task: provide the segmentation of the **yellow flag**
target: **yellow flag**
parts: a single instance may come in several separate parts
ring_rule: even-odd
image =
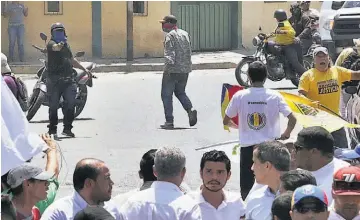
[[[360,128],[360,125],[354,124],[349,123],[334,112],[322,105],[317,102],[311,100],[297,95],[285,92],[280,92],[291,109],[296,117],[298,121],[303,127],[320,126],[326,129],[331,132],[341,129],[342,127],[355,128]]]

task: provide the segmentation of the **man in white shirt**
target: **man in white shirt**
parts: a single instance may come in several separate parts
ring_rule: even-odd
[[[66,220],[73,219],[76,214],[88,206],[102,206],[116,219],[120,219],[120,215],[118,210],[113,202],[109,201],[111,197],[113,182],[111,179],[109,169],[103,161],[92,158],[87,158],[79,161],[76,166],[74,171],[73,178],[74,191],[72,195],[58,200],[48,207],[42,216],[41,220]]]
[[[345,167],[338,170],[334,175],[333,188],[334,207],[332,207],[330,211],[330,215],[328,220],[360,220],[360,168],[353,166]]]
[[[137,188],[128,192],[124,193],[118,195],[113,198],[114,203],[116,203],[117,207],[120,209],[123,204],[132,196],[137,192],[150,188],[153,182],[157,180],[157,177],[154,175],[153,170],[154,163],[155,153],[157,149],[152,149],[148,151],[142,156],[140,163],[140,170],[138,171],[139,177],[139,178],[143,180],[143,183],[140,188]],[[185,194],[192,190],[186,184],[185,182],[181,182],[180,188]]]
[[[259,189],[250,194],[246,206],[246,219],[259,220],[272,220],[272,216],[271,211],[272,204],[278,192],[280,185],[280,177],[284,172],[289,171],[290,165],[290,153],[285,145],[278,141],[270,141],[259,144],[255,149],[253,157],[254,164],[253,162],[252,170],[254,171],[255,177],[257,183],[265,185]]]
[[[186,160],[184,153],[179,148],[169,148],[165,147],[157,150],[155,155],[154,166],[154,173],[158,181],[154,181],[150,188],[138,192],[128,199],[126,203],[122,206],[120,211],[122,220],[184,220],[182,219],[196,220],[201,219],[200,212],[194,200],[182,192],[179,187],[183,180],[186,172],[185,164]]]
[[[201,191],[190,194],[197,202],[201,211],[201,218],[208,220],[238,220],[245,215],[245,206],[240,194],[240,193],[231,192],[223,190],[227,182],[231,176],[231,164],[230,160],[224,151],[211,150],[213,151],[204,153],[200,163],[200,173],[203,183]]]
[[[252,87],[247,89],[239,91],[233,96],[226,110],[226,114],[222,123],[231,127],[236,128],[236,125],[232,122],[231,118],[238,116],[239,120],[239,124],[238,128],[239,132],[239,143],[241,148],[240,169],[240,183],[242,198],[246,198],[254,183],[254,176],[251,170],[254,145],[267,141],[278,139],[288,139],[296,123],[296,119],[280,93],[263,87],[267,77],[267,70],[265,65],[262,62],[256,61],[249,65],[248,74]],[[280,113],[289,119],[286,130],[281,135],[280,130]]]
[[[334,173],[338,170],[343,167],[349,166],[350,164],[344,161],[334,158],[334,140],[332,135],[325,129],[319,126],[305,128],[299,132],[297,140],[294,144],[296,151],[296,159],[298,168],[307,170],[311,172],[315,176],[318,186],[325,191],[330,205],[332,202],[332,183]]]

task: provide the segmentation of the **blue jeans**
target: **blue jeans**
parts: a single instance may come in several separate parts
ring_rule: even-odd
[[[181,73],[165,73],[163,74],[162,83],[161,96],[163,103],[165,115],[166,122],[174,123],[173,122],[174,119],[173,114],[173,94],[176,94],[175,95],[182,105],[184,109],[188,112],[192,109],[192,104],[190,100],[186,94],[185,91],[189,74]]]
[[[24,60],[24,31],[25,33],[24,25],[19,25],[15,26],[8,26],[9,42],[9,57],[11,61],[14,61],[15,60],[14,53],[15,42],[17,41],[18,48],[18,52],[20,60],[22,63]]]

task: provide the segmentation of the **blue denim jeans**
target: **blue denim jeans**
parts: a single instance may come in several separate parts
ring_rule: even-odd
[[[15,43],[17,41],[18,48],[18,52],[20,60],[22,63],[24,60],[24,31],[25,33],[24,25],[18,25],[14,26],[10,25],[8,26],[9,42],[9,57],[11,61],[15,61],[14,53]]]
[[[192,104],[190,100],[186,94],[185,89],[187,84],[188,76],[190,74],[180,73],[165,73],[163,74],[162,83],[161,96],[163,103],[165,115],[166,122],[174,123],[173,122],[173,94],[176,94],[175,95],[182,105],[184,109],[188,112],[192,109]]]

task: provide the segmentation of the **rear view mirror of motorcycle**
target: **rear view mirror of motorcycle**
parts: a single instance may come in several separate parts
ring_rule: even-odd
[[[259,31],[262,31],[262,27],[260,25],[259,27]]]
[[[47,35],[43,33],[40,33],[40,36],[42,40],[46,41],[47,39]]]
[[[345,88],[345,92],[348,94],[351,94],[352,95],[357,93],[357,87],[355,86],[349,86]]]
[[[76,53],[75,56],[76,57],[82,57],[86,54],[85,53],[84,51],[80,51]]]

